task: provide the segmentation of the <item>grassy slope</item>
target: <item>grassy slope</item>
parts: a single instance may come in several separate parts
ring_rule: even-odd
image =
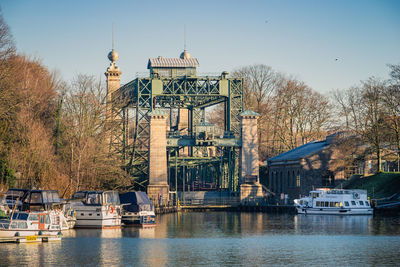
[[[363,177],[359,178],[360,177],[355,177],[342,184],[343,188],[348,189],[364,189],[368,191],[368,196],[372,199],[383,198],[388,197],[396,193],[400,193],[400,173],[398,172],[396,173],[380,173],[375,175]]]

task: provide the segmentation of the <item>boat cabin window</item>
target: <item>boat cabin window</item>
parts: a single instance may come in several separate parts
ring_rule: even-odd
[[[86,192],[77,192],[72,195],[72,199],[81,199],[85,198],[86,194]]]
[[[119,196],[117,192],[105,192],[104,195],[104,204],[119,204]]]
[[[53,197],[53,201],[56,202],[61,202],[61,201],[59,197],[58,192],[52,192]]]
[[[319,197],[319,193],[312,193],[312,198],[316,198]]]
[[[344,204],[346,207],[349,206],[349,202],[348,201],[344,201]]]
[[[46,224],[50,224],[50,220],[49,215],[46,215],[45,218],[45,222]]]
[[[364,205],[364,202],[363,201],[359,201],[360,206],[361,205]]]
[[[320,201],[316,201],[316,206],[319,207],[320,207],[320,203],[322,203]]]
[[[27,229],[28,227],[26,222],[18,222],[18,228],[21,229]]]
[[[27,220],[28,216],[28,214],[26,213],[14,213],[13,216],[13,220],[17,219],[22,220]]]
[[[340,202],[329,202],[329,206],[332,207],[337,207],[342,206],[344,205]]]
[[[0,228],[4,229],[8,229],[9,227],[9,223],[0,223]]]
[[[365,201],[365,205],[368,206],[369,206],[369,205],[368,201]]]
[[[29,220],[32,221],[38,221],[38,214],[30,214],[29,216]]]
[[[10,228],[12,229],[16,229],[17,227],[17,222],[12,222]]]
[[[6,195],[6,199],[11,200],[22,199],[22,198],[25,194],[25,191],[19,190],[13,190],[11,189],[7,191]]]
[[[356,204],[356,202],[355,201],[351,201],[351,203],[354,207]]]
[[[36,204],[35,203],[41,204],[42,202],[42,198],[41,193],[37,192],[33,192],[35,193],[31,193],[30,197],[30,201],[28,201],[32,204]]]
[[[44,191],[42,192],[43,198],[43,203],[49,203],[60,202],[60,200],[57,192],[48,191]]]
[[[102,199],[101,194],[95,193],[90,193],[87,195],[87,199],[86,203],[90,205],[101,205],[102,203]]]
[[[329,207],[329,202],[325,202],[325,207]]]

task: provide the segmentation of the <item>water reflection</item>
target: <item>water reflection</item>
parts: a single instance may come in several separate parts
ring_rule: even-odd
[[[373,216],[368,215],[364,216],[351,216],[329,215],[306,215],[301,214],[294,216],[294,229],[296,234],[351,234],[371,234],[371,221],[373,220]]]
[[[95,237],[104,238],[121,238],[122,236],[122,229],[73,229],[63,232],[63,237],[66,238],[80,237],[83,238],[91,238]]]
[[[130,228],[98,230],[92,229],[67,230],[61,242],[28,244],[0,244],[1,265],[11,266],[21,265],[66,266],[76,265],[81,266],[231,266],[292,265],[352,265],[388,265],[400,262],[400,218],[396,217],[306,215],[224,212],[194,213],[164,214],[157,217],[157,226],[152,228]]]

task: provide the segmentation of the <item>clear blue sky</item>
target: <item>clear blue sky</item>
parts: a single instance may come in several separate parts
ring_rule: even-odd
[[[67,81],[80,72],[104,78],[103,74],[109,63],[107,55],[111,48],[112,22],[115,29],[115,48],[120,57],[117,62],[122,72],[122,82],[126,83],[135,77],[136,72],[146,72],[147,60],[151,57],[178,57],[183,49],[183,24],[187,26],[187,47],[192,56],[198,58],[201,72],[212,72],[231,71],[238,67],[258,63],[269,65],[274,69],[294,76],[323,94],[335,88],[347,88],[371,76],[388,78],[387,64],[400,64],[400,1],[379,0],[293,1],[285,0],[263,1],[210,1],[206,0],[190,1],[105,1],[101,0],[91,1],[1,0],[0,4],[4,18],[11,28],[19,52],[41,58],[44,64],[51,69],[58,69]]]

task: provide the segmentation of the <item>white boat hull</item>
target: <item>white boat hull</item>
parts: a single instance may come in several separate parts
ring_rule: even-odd
[[[92,209],[94,208],[86,206],[82,206],[76,209],[76,217],[75,228],[120,228],[121,224],[121,217],[115,209],[112,213],[106,207],[98,208]]]
[[[18,236],[20,237],[35,236],[55,236],[59,235],[60,231],[60,230],[35,230],[8,230],[2,229],[0,232],[0,238],[10,238]]]
[[[141,211],[139,212],[124,212],[122,216],[122,221],[124,225],[131,226],[139,226],[146,227],[155,226],[155,215],[154,211]]]
[[[296,207],[298,213],[301,214],[318,214],[339,215],[373,215],[373,209],[371,208],[367,208],[363,209],[359,208],[351,208],[347,209],[343,208],[312,208]]]

